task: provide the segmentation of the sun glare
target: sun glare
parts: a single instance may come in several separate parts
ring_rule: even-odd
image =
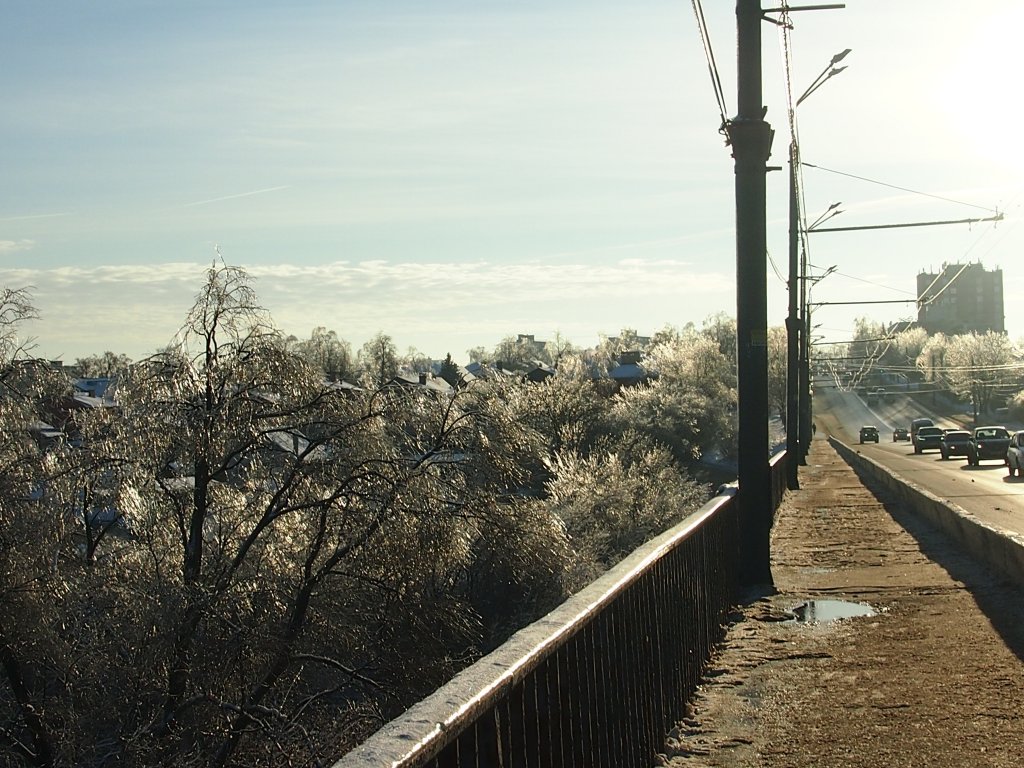
[[[952,51],[948,63],[948,74],[943,78],[942,97],[953,140],[959,143],[961,152],[995,164],[1007,170],[1019,179],[1024,178],[1024,143],[1021,139],[1021,127],[1024,116],[1020,98],[1022,73],[1020,64],[1021,30],[1024,26],[1024,9],[1011,9],[982,18],[974,28],[965,28],[962,48]]]

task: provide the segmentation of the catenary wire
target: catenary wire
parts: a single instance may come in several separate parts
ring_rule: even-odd
[[[691,0],[696,19],[700,36],[712,83],[713,90],[720,113],[721,121],[720,131],[724,132],[725,127],[728,122],[727,113],[728,111],[710,39],[702,6],[700,0]]]
[[[878,287],[908,295],[917,296],[916,292],[908,291],[904,289],[897,288],[863,278],[857,277],[837,270],[833,270],[833,274],[849,279],[861,282]],[[816,269],[822,269],[824,268],[811,264],[807,265]]]
[[[808,167],[843,176],[890,188],[905,192],[966,206],[998,214],[998,209],[995,209],[942,196],[928,193],[876,180],[802,161],[800,162],[802,166]]]

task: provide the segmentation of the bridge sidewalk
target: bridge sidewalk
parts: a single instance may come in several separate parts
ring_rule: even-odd
[[[779,511],[772,535],[775,594],[753,597],[736,614],[688,717],[671,735],[663,764],[675,766],[783,767],[918,766],[1019,766],[1024,747],[1024,600],[1021,588],[1001,581],[892,501],[866,487],[826,440],[819,421],[818,437],[800,474],[801,490],[789,493]],[[828,600],[870,606],[874,615],[815,624],[792,620],[807,602]]]

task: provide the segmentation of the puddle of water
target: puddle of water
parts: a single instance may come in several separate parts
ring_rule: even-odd
[[[843,619],[876,615],[876,611],[870,605],[837,600],[810,600],[792,609],[795,623],[818,624],[827,623]]]

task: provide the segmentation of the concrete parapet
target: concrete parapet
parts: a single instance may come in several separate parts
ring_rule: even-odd
[[[856,472],[883,487],[915,514],[948,536],[975,559],[1018,585],[1024,585],[1024,537],[1013,532],[991,526],[957,505],[936,496],[834,438],[830,436],[829,441],[839,454]]]

